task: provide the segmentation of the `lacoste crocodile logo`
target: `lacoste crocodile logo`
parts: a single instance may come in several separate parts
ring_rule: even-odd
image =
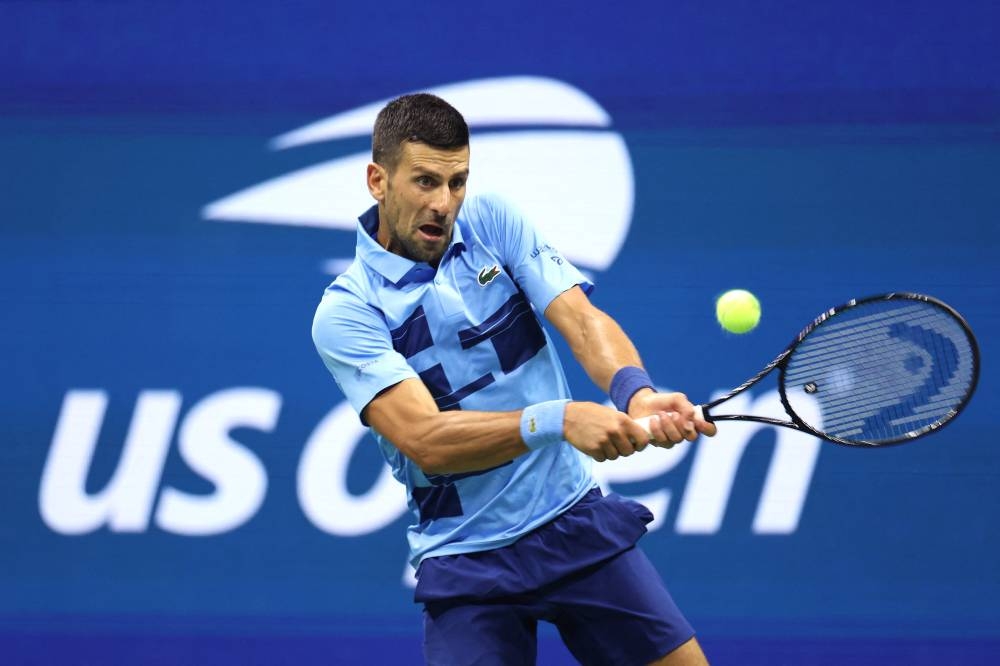
[[[478,281],[479,285],[484,287],[494,280],[501,272],[499,267],[495,264],[490,267],[485,267],[478,273]]]

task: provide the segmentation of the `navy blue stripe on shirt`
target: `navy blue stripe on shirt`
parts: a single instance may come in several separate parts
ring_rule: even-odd
[[[468,349],[492,337],[508,326],[520,316],[531,312],[530,306],[522,294],[519,292],[514,294],[497,310],[486,319],[480,325],[459,331],[459,339],[463,349]]]
[[[431,487],[413,487],[412,495],[419,508],[421,523],[440,518],[462,516],[463,512],[460,497],[453,483],[458,480],[485,474],[513,463],[512,460],[499,465],[485,469],[461,473],[447,474],[430,474],[426,475],[427,480],[431,483]]]
[[[489,385],[495,382],[495,378],[492,373],[488,373],[467,384],[467,385],[445,395],[434,395],[435,401],[439,409],[442,411],[461,409],[460,404],[461,400]]]
[[[401,354],[407,359],[422,351],[430,347],[434,344],[423,306],[419,306],[400,326],[390,331],[394,350]]]
[[[431,394],[436,400],[440,397],[448,395],[452,392],[451,385],[444,371],[443,365],[437,364],[419,373],[419,377],[428,389]]]
[[[463,510],[458,492],[454,485],[447,484],[428,487],[413,487],[412,495],[419,508],[420,520],[421,524],[436,519],[448,517],[454,517],[463,515]]]
[[[491,372],[478,378],[472,382],[456,390],[453,390],[441,364],[437,364],[418,374],[420,378],[427,388],[441,411],[460,409],[459,401],[473,393],[493,383],[495,379]]]
[[[521,291],[513,295],[502,306],[479,325],[459,331],[459,339],[463,349],[468,349],[487,340],[491,341],[496,351],[502,371],[507,375],[535,356],[546,344],[544,334],[529,303]]]

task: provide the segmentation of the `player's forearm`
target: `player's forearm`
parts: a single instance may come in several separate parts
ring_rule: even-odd
[[[528,451],[520,435],[520,412],[482,412],[458,410],[437,413],[412,426],[404,441],[395,444],[427,474],[461,473],[492,468],[506,463]]]
[[[613,377],[618,370],[626,366],[641,366],[641,360],[635,347],[623,330],[610,316],[595,308],[588,314],[580,318],[579,327],[580,335],[570,342],[574,356],[587,373],[590,378],[598,387],[607,392]]]

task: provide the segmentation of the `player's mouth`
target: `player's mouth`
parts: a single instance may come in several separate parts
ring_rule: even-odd
[[[442,239],[445,235],[445,229],[441,226],[436,224],[428,223],[418,227],[418,231],[425,239],[435,241]]]

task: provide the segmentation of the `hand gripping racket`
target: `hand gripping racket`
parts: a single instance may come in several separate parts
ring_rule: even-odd
[[[841,445],[870,447],[904,443],[937,430],[955,418],[967,404],[976,388],[979,372],[979,348],[969,325],[955,310],[933,297],[909,293],[891,293],[852,301],[823,313],[804,329],[788,347],[755,376],[722,397],[699,407],[706,421],[736,420],[754,421],[796,429]],[[754,385],[777,368],[780,400],[790,421],[762,416],[712,413],[715,408]],[[638,421],[648,428],[649,416]]]

